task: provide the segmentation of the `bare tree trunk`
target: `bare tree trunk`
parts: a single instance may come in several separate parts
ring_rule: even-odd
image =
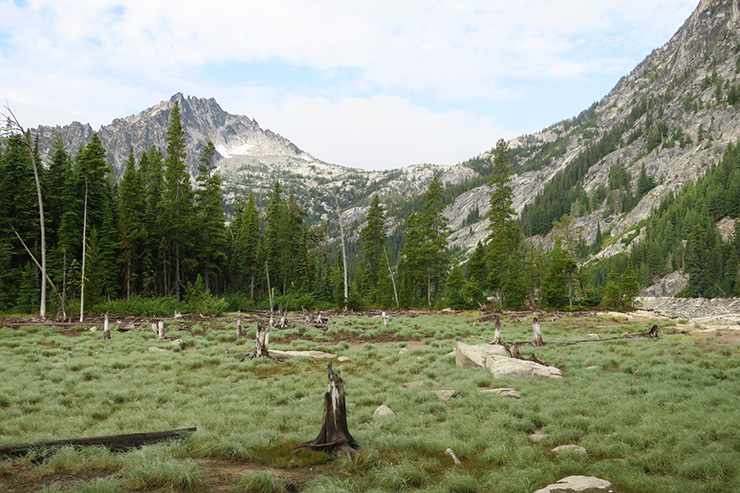
[[[381,317],[383,321],[384,327],[387,328],[388,324],[388,320],[387,313],[384,311],[382,311],[382,313]]]
[[[62,319],[66,319],[66,304],[63,292],[58,291],[56,287],[50,277],[46,273],[46,278],[53,291],[57,292],[60,299],[59,302],[60,303],[58,311],[59,311]],[[43,274],[44,270],[41,265],[23,240],[15,228],[11,227],[16,236],[39,270],[40,270]]]
[[[495,318],[495,331],[494,338],[490,343],[490,344],[495,345],[504,345],[504,342],[502,341],[501,334],[501,325],[500,318],[498,315],[494,314]]]
[[[432,305],[431,302],[431,272],[429,269],[427,279],[428,282],[427,289],[428,306],[431,310]]]
[[[86,179],[85,184],[85,196],[84,201],[83,224],[82,247],[82,267],[81,278],[80,301],[80,322],[84,322],[84,296],[86,253],[86,234],[87,212],[88,184]]]
[[[266,276],[268,288],[268,295],[270,306],[270,326],[273,326],[274,322],[274,292],[271,286],[270,281],[268,264],[266,262],[265,264]]]
[[[38,171],[39,165],[36,160],[36,156],[31,141],[30,133],[26,132],[8,105],[4,108],[9,112],[10,116],[6,118],[10,127],[19,131],[23,137],[23,141],[28,148],[29,154],[31,159],[35,182],[36,186],[39,214],[40,238],[41,242],[41,286],[39,316],[42,320],[46,318],[46,286],[47,280],[46,257],[45,224],[41,186]]]
[[[542,338],[540,327],[539,319],[535,316],[533,319],[533,331],[534,341],[533,346],[537,347],[545,346]]]
[[[328,390],[324,395],[324,405],[321,429],[317,437],[313,440],[301,444],[298,448],[309,448],[322,451],[334,455],[344,454],[349,459],[359,449],[359,445],[349,432],[347,424],[344,384],[339,374],[333,371],[331,361],[327,365],[328,381]]]
[[[384,252],[390,276],[391,277],[394,294],[394,296],[397,308],[401,307],[400,306],[396,286],[394,275],[390,265],[389,258],[387,252],[387,250],[384,245]]]
[[[158,329],[158,340],[164,340],[165,338],[165,333],[164,324],[162,320],[160,320],[157,325]]]
[[[348,281],[348,275],[347,258],[346,251],[343,228],[339,211],[338,197],[335,192],[335,199],[337,210],[338,218],[338,222],[340,230],[341,243],[342,251],[343,263],[344,285],[344,299],[345,311],[347,308],[349,294]]]

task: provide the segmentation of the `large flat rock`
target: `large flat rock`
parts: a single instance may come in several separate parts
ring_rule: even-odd
[[[592,476],[569,476],[543,488],[535,491],[535,493],[589,493],[610,492],[612,489],[612,484],[608,481]]]
[[[455,349],[456,366],[460,368],[471,368],[478,367],[485,368],[486,361],[487,357],[491,356],[508,357],[509,355],[505,347],[500,345],[483,344],[475,345],[471,345],[460,342],[457,342]]]
[[[541,380],[558,380],[562,379],[562,371],[556,367],[542,365],[532,361],[509,358],[501,358],[494,355],[486,358],[486,366],[490,371],[493,377],[499,379],[514,378],[518,379]]]

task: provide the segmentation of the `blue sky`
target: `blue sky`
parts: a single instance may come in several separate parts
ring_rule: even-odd
[[[96,129],[118,117],[135,114],[177,93],[217,100],[227,112],[246,115],[324,161],[368,169],[386,169],[422,163],[452,165],[493,147],[497,139],[535,132],[562,119],[573,117],[603,96],[653,50],[665,44],[697,6],[697,0],[402,0],[282,0],[210,1],[0,0],[0,94],[26,127],[88,121]]]

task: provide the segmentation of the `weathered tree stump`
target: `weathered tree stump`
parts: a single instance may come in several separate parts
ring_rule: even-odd
[[[161,320],[157,322],[158,334],[158,340],[164,340],[165,338],[165,333],[164,324],[162,320]]]
[[[501,337],[501,328],[500,317],[496,314],[494,314],[495,330],[494,339],[489,344],[496,345],[505,345]]]
[[[539,319],[535,316],[532,323],[533,325],[533,333],[534,339],[533,346],[538,347],[545,346],[542,337],[540,327]]]
[[[255,348],[249,355],[250,358],[268,358],[277,361],[277,358],[272,357],[269,353],[268,349],[269,341],[269,333],[271,325],[270,323],[258,322],[257,326],[256,335]]]
[[[111,338],[111,334],[108,314],[106,312],[104,320],[104,326],[102,338],[104,340],[110,340]]]
[[[323,451],[329,454],[337,456],[343,454],[350,460],[360,447],[348,430],[346,412],[344,385],[339,373],[333,371],[332,365],[330,361],[327,366],[328,380],[328,390],[324,395],[324,405],[321,430],[314,440],[301,444],[297,449],[306,448]]]
[[[241,313],[239,313],[239,318],[237,319],[236,330],[236,338],[239,339],[243,337]]]

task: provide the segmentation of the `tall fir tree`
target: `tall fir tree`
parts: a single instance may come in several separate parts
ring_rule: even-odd
[[[385,277],[385,242],[387,235],[385,225],[385,212],[377,193],[371,200],[364,227],[360,232],[360,238],[362,245],[362,283],[360,290],[364,298],[371,303],[377,303],[379,299],[378,287],[380,282]]]
[[[212,280],[217,279],[221,275],[227,259],[226,253],[227,237],[221,177],[215,169],[214,161],[216,150],[212,142],[208,142],[203,152],[198,169],[199,174],[196,180],[198,187],[195,194],[196,214],[198,218],[198,248],[197,253],[204,286],[206,292],[212,291]]]
[[[164,174],[163,213],[166,222],[168,263],[171,267],[171,273],[166,276],[165,284],[178,298],[185,285],[184,272],[185,262],[190,259],[191,247],[193,243],[193,216],[192,193],[189,176],[186,170],[185,161],[186,157],[185,134],[182,123],[179,103],[176,99],[171,110],[169,124],[165,139],[167,143]]]
[[[144,236],[144,216],[146,211],[144,190],[139,171],[136,166],[133,150],[130,150],[125,170],[121,180],[119,197],[120,201],[120,259],[122,266],[125,289],[126,299],[130,300],[132,293],[140,291],[141,287],[139,280],[141,276],[141,261],[143,256]]]

